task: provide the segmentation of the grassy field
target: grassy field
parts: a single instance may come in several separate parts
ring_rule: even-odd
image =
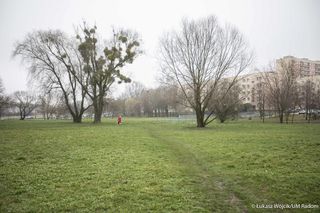
[[[0,212],[60,212],[64,211],[79,212],[152,212],[263,212],[263,209],[252,208],[254,204],[320,204],[320,124],[289,124],[261,123],[254,121],[238,121],[212,125],[204,129],[196,129],[191,121],[144,119],[126,119],[122,126],[115,125],[116,120],[106,120],[100,125],[94,125],[88,122],[76,125],[66,121],[0,121]],[[301,212],[301,209],[273,209],[272,212]],[[306,210],[303,212],[320,212],[318,208]]]

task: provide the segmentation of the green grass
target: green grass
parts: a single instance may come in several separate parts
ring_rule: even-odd
[[[246,212],[261,212],[264,210],[252,208],[252,204],[320,204],[320,124],[287,124],[261,123],[254,121],[239,121],[222,124],[214,124],[204,129],[196,129],[191,121],[183,121],[159,119],[128,119],[119,127],[114,120],[106,120],[100,125],[94,125],[88,122],[81,124],[73,124],[66,121],[0,121],[0,212],[63,212],[67,211],[76,212]],[[301,209],[288,210],[273,209],[272,212],[300,212]],[[312,212],[319,212],[320,208],[306,210]]]

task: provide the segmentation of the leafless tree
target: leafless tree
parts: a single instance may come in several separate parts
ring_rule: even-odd
[[[167,117],[176,115],[178,110],[177,91],[176,87],[166,85],[162,85],[156,88],[152,89],[148,89],[141,84],[142,83],[134,82],[126,86],[125,92],[116,100],[112,99],[109,100],[109,106],[107,110],[109,112],[125,112],[124,114],[128,116],[137,116],[160,117]]]
[[[257,97],[257,105],[259,113],[260,118],[262,121],[263,123],[265,120],[265,115],[267,104],[267,90],[266,86],[267,86],[263,79],[265,74],[261,73],[259,77],[258,75],[258,82],[256,85],[255,92],[254,96],[255,94]]]
[[[28,34],[23,41],[17,43],[14,49],[13,56],[21,56],[24,62],[30,65],[29,70],[31,74],[32,78],[36,79],[49,88],[55,89],[59,89],[63,95],[66,106],[73,118],[73,122],[81,122],[83,113],[87,110],[90,105],[86,103],[86,94],[83,86],[88,85],[88,80],[83,73],[83,61],[77,48],[77,46],[74,40],[68,38],[65,34],[58,30],[54,31],[50,30],[48,31],[38,31]]]
[[[226,94],[235,85],[238,75],[248,67],[252,60],[252,55],[244,38],[240,32],[235,28],[228,25],[221,27],[215,16],[210,16],[196,21],[190,20],[183,20],[180,31],[175,31],[164,36],[160,41],[160,63],[164,78],[171,80],[178,84],[189,106],[193,108],[196,114],[197,120],[197,127],[204,127],[208,124],[213,121],[213,111],[209,110],[209,104],[215,93],[218,84],[223,78],[233,76],[230,82],[230,88],[226,89]]]
[[[142,104],[139,98],[138,97],[136,98],[127,98],[125,101],[126,111],[126,115],[131,116],[141,116],[142,110]]]
[[[43,115],[43,118],[46,120],[50,120],[48,119],[53,118],[53,115],[57,115],[58,108],[63,104],[62,102],[63,98],[61,98],[61,94],[55,90],[43,90],[43,91],[39,96],[39,107],[40,111]]]
[[[5,94],[5,89],[3,85],[2,79],[0,77],[0,119],[2,116],[2,114],[5,109],[6,108],[8,107],[10,102],[10,98],[9,96]]]
[[[164,86],[160,87],[164,89],[162,89],[166,105],[166,116],[173,116],[168,113],[168,109],[174,114],[172,115],[177,115],[178,112],[182,106],[180,103],[181,101],[179,98],[178,88],[174,86],[170,85],[166,86]]]
[[[144,116],[151,117],[153,116],[153,104],[151,102],[151,98],[153,94],[152,94],[151,90],[144,90],[141,95],[142,107]]]
[[[112,117],[117,115],[118,114],[126,115],[126,106],[125,99],[121,98],[115,99],[110,99],[112,98],[108,99],[107,109],[107,112],[110,112]]]
[[[318,98],[319,100],[318,94],[320,90],[318,89],[317,91],[317,81],[311,77],[306,77],[300,81],[299,84],[299,94],[300,108],[304,108],[305,110],[305,118],[309,123],[311,120],[312,115],[318,114],[313,111],[319,107],[318,104]]]
[[[211,104],[209,106],[210,111],[213,111],[217,119],[222,123],[224,123],[227,119],[236,117],[239,111],[240,106],[241,102],[240,93],[240,86],[236,85],[230,88],[229,84],[231,83],[226,80],[220,82],[215,91],[215,93],[213,96]],[[229,90],[228,92],[225,90]]]
[[[37,99],[35,95],[30,92],[22,91],[18,91],[13,94],[13,104],[18,108],[20,117],[20,120],[24,120],[26,117],[30,115],[33,110],[37,107]]]
[[[122,100],[123,98],[125,102],[125,107],[126,115],[131,116],[141,116],[142,110],[143,112],[142,101],[142,95],[143,93],[146,89],[144,85],[142,83],[138,82],[132,82],[126,86],[125,91],[121,96]]]
[[[292,62],[281,59],[277,64],[276,67],[271,64],[269,70],[272,70],[272,72],[265,72],[263,75],[264,82],[265,82],[268,101],[269,105],[274,107],[273,108],[277,111],[279,115],[279,123],[283,123],[284,117],[287,123],[290,114],[290,110],[293,110],[294,108],[297,91],[297,82],[296,80],[297,76],[295,72],[294,66]]]
[[[3,96],[5,91],[5,90],[1,77],[0,79],[0,95]]]
[[[168,113],[173,111],[176,112],[178,104],[177,99],[177,92],[176,87],[166,86],[162,85],[158,87],[157,88],[145,90],[142,94],[141,98],[144,111],[145,115],[149,116],[160,117],[168,117],[172,114]]]
[[[135,81],[132,82],[126,86],[125,92],[124,93],[124,97],[129,98],[135,98],[140,97],[144,90],[146,90],[146,88],[142,83]]]
[[[154,89],[153,91],[154,95],[152,96],[154,100],[153,99],[154,106],[155,114],[157,117],[162,116],[169,117],[169,111],[177,111],[178,103],[178,92],[176,87],[169,85],[160,85],[159,87]]]

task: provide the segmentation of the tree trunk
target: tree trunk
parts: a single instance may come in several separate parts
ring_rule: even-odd
[[[196,109],[196,113],[197,125],[198,128],[202,128],[205,127],[204,118],[204,114],[200,109]]]
[[[305,120],[308,120],[308,117],[309,109],[310,108],[306,107],[305,112]]]
[[[294,114],[293,112],[292,117],[291,123],[293,123],[294,119]]]
[[[285,120],[288,125],[288,123],[290,113],[286,112],[285,115]]]
[[[98,108],[97,108],[95,109],[94,110],[94,114],[95,112],[94,117],[94,123],[101,123],[102,112],[103,111]]]
[[[169,110],[167,105],[165,109],[166,117],[169,117]]]
[[[24,110],[20,110],[20,120],[24,120],[26,116],[25,114],[25,110],[23,109]]]
[[[101,119],[103,110],[103,97],[98,98],[100,99],[96,98],[95,99],[93,104],[94,108],[94,123],[101,123]]]
[[[279,113],[279,119],[280,123],[283,123],[283,116],[284,116],[282,111],[280,112]]]
[[[82,121],[82,115],[77,115],[79,116],[73,116],[73,122],[76,123],[81,123]]]

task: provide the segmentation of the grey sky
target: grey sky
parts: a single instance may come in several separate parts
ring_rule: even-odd
[[[42,29],[60,29],[70,34],[74,33],[74,26],[80,25],[84,19],[89,23],[96,23],[102,38],[108,38],[111,26],[134,29],[140,34],[143,40],[143,47],[145,54],[136,60],[133,65],[126,68],[133,80],[139,81],[149,87],[155,86],[158,67],[155,58],[157,54],[156,49],[159,37],[164,32],[178,27],[183,17],[198,18],[213,14],[217,16],[221,23],[227,22],[237,26],[246,37],[255,52],[256,59],[252,67],[260,67],[265,65],[271,60],[287,55],[293,55],[297,57],[304,57],[320,61],[320,1],[314,0],[238,0],[231,1],[199,0],[190,1],[182,0],[160,0],[156,1],[146,0],[123,0],[119,1],[97,0],[84,1],[76,0],[62,0],[58,1],[34,0],[23,1],[11,0],[0,0],[0,76],[3,80],[7,93],[11,93],[17,90],[27,89],[27,68],[17,59],[10,59],[14,42],[23,39],[24,35],[33,30]]]

